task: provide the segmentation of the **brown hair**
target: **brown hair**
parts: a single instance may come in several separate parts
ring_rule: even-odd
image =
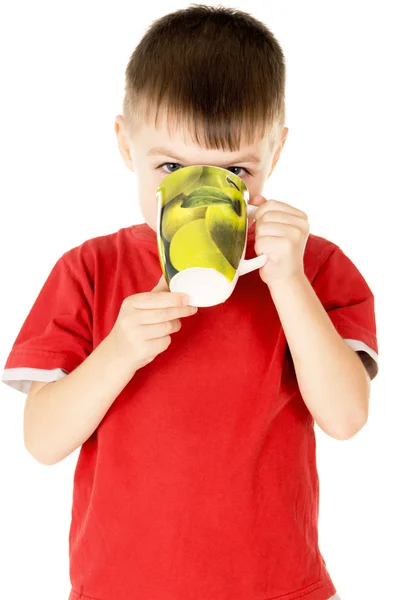
[[[130,58],[126,71],[126,81],[123,111],[127,129],[133,132],[135,123],[147,118],[155,110],[155,125],[160,110],[165,108],[169,130],[174,116],[174,125],[186,125],[198,144],[211,148],[238,150],[243,130],[248,141],[256,139],[256,133],[269,136],[272,147],[278,142],[285,122],[285,62],[282,49],[271,31],[262,23],[250,15],[237,9],[199,5],[192,6],[166,15],[155,21],[147,31]]]

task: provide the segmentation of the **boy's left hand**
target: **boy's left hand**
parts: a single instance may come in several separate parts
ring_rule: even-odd
[[[260,269],[260,275],[263,281],[269,286],[278,281],[304,274],[303,257],[306,244],[309,234],[310,228],[307,216],[304,212],[285,203],[275,200],[267,200],[262,196],[255,196],[250,203],[259,207],[254,215],[256,222],[256,233],[255,250],[257,254],[264,254],[268,257],[265,266]]]

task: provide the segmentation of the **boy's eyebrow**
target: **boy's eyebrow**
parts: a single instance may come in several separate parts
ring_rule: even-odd
[[[151,149],[147,152],[147,156],[151,156],[164,155],[169,157],[181,163],[185,162],[183,159],[175,155],[173,151],[165,147],[156,147]],[[243,155],[237,158],[233,162],[229,161],[226,165],[231,165],[232,162],[236,163],[241,162],[260,163],[261,159],[257,156],[249,153],[250,154]]]

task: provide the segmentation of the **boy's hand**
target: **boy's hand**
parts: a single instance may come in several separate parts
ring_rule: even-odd
[[[259,207],[254,215],[256,222],[256,235],[255,250],[257,254],[264,254],[268,257],[265,266],[260,269],[260,275],[263,281],[270,286],[277,281],[304,274],[303,259],[304,252],[310,229],[307,215],[302,211],[282,202],[274,200],[267,200],[261,196],[255,196],[250,203]]]
[[[168,348],[171,342],[171,334],[180,330],[181,326],[181,318],[195,314],[199,309],[183,304],[185,298],[189,303],[189,297],[183,294],[170,292],[163,274],[158,283],[152,291],[130,296],[124,299],[117,319],[109,336],[115,343],[118,352],[122,351],[131,362],[134,372],[149,363],[159,354]]]

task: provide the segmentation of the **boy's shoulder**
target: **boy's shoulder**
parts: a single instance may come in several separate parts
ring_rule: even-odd
[[[341,249],[333,242],[323,237],[313,234],[309,234],[303,258],[305,271],[309,279],[312,280],[325,263],[333,253]]]
[[[365,278],[356,264],[345,253],[339,245],[323,237],[312,234],[308,238],[303,260],[305,273],[316,291],[322,294],[337,296],[346,294],[351,295],[355,293],[357,296],[362,294],[364,298],[371,295],[371,290]]]
[[[84,268],[85,270],[94,271],[97,264],[112,264],[116,259],[120,260],[120,257],[125,257],[127,261],[137,249],[149,247],[157,251],[156,240],[156,233],[152,230],[145,223],[124,227],[110,233],[93,237],[86,240],[80,244],[69,249],[63,253],[62,258],[68,265],[73,270]]]

